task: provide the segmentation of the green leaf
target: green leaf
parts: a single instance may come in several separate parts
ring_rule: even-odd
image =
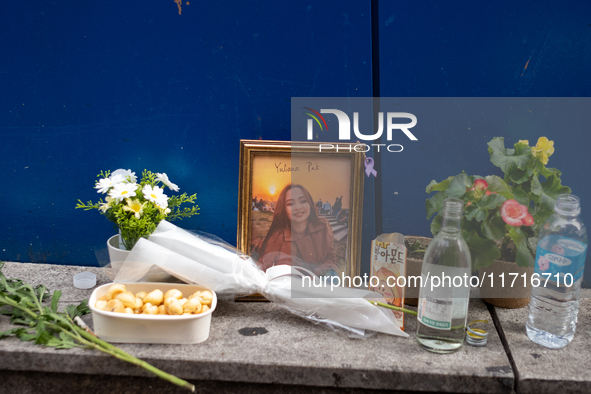
[[[477,236],[474,236],[467,242],[470,249],[473,270],[477,270],[488,266],[500,257],[500,251],[497,245],[493,240],[481,238]]]
[[[464,215],[467,220],[473,220],[473,219],[479,222],[483,221],[487,216],[489,212],[485,209],[477,206],[479,205],[473,204],[466,208],[465,215]]]
[[[443,202],[445,198],[444,193],[442,192],[438,192],[432,197],[428,199],[427,199],[426,203],[427,219],[428,219],[434,214],[438,212],[441,212],[443,208]]]
[[[508,232],[510,237],[513,241],[517,250],[516,258],[516,262],[519,266],[526,267],[533,267],[535,263],[532,250],[530,250],[529,245],[529,238],[525,232],[521,228],[515,227],[511,227]]]
[[[488,184],[488,191],[495,193],[504,197],[507,199],[513,199],[514,197],[509,186],[507,184],[503,179],[495,175],[485,177]]]
[[[483,221],[482,226],[482,233],[488,238],[492,240],[499,240],[503,238],[506,233],[506,225],[504,221],[501,217],[497,215],[493,215],[487,220]]]
[[[551,177],[549,176],[555,175],[559,177],[561,176],[561,172],[558,170],[554,168],[546,168],[544,164],[537,160],[536,163],[536,167],[540,175],[544,176],[546,178]]]
[[[436,236],[439,231],[440,231],[443,219],[443,216],[441,215],[437,215],[433,220],[431,223],[430,228],[431,232],[433,236]]]
[[[72,320],[76,317],[81,317],[91,312],[90,308],[88,306],[88,300],[87,299],[83,300],[82,300],[80,304],[76,306],[72,312],[70,309],[67,310],[67,314]]]
[[[562,194],[566,194],[571,192],[570,188],[561,184],[560,178],[555,175],[551,175],[553,176],[548,177],[546,181],[540,184],[542,189],[540,196],[540,203],[544,208],[553,210],[557,199],[558,195]],[[532,181],[532,192],[534,186]]]
[[[59,300],[61,296],[61,292],[60,290],[56,290],[53,294],[50,307],[52,312],[57,312],[58,308]]]
[[[444,193],[445,198],[456,198],[460,199],[465,195],[467,190],[471,187],[473,183],[466,173],[462,172],[462,173],[454,177],[453,178],[448,187],[443,193]]]
[[[479,207],[486,209],[493,209],[499,207],[507,200],[504,196],[497,194],[490,194],[492,195],[484,196],[478,203]]]
[[[527,181],[529,175],[533,170],[533,157],[530,150],[521,148],[523,144],[516,144],[517,149],[506,149],[504,145],[504,138],[500,137],[496,137],[492,141],[488,143],[489,149],[490,159],[493,164],[502,169],[506,176],[514,182],[519,184]]]
[[[61,339],[60,343],[56,346],[55,345],[56,349],[68,349],[70,348],[77,347],[72,338],[68,335],[63,332],[62,331],[59,335],[60,339]]]
[[[534,217],[534,225],[531,227],[535,235],[539,235],[541,229],[548,218],[554,213],[553,208],[552,210],[548,209],[538,206],[531,215]]]
[[[466,208],[466,212],[465,217],[469,220],[475,219],[476,221],[480,222],[487,218],[489,214],[489,209],[495,209],[501,206],[506,199],[506,198],[501,195],[497,194],[492,194],[487,196],[483,196],[480,200]]]
[[[534,267],[535,261],[534,257],[528,246],[528,240],[524,239],[517,247],[516,262],[518,266],[525,267]]]
[[[25,332],[17,334],[18,338],[22,341],[30,341],[36,339],[36,334],[32,334]]]
[[[20,335],[22,335],[26,333],[26,329],[21,327],[17,328],[13,328],[2,332],[0,332],[0,339],[8,337],[14,335],[18,337]]]
[[[525,239],[525,235],[520,228],[512,226],[510,226],[508,233],[510,237],[513,241],[516,247]]]
[[[514,188],[513,191],[514,195],[514,199],[520,204],[522,205],[529,206],[530,200],[530,196],[527,192],[520,188]]]
[[[446,190],[451,182],[454,178],[452,175],[445,180],[439,183],[438,183],[434,180],[432,180],[429,184],[426,189],[426,192],[429,194],[434,191],[442,191]]]

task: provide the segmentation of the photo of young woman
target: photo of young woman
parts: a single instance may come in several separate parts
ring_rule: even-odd
[[[265,271],[270,267],[277,265],[296,265],[307,269],[317,275],[337,275],[338,267],[335,253],[333,232],[327,220],[318,216],[314,201],[307,189],[303,185],[287,184],[279,195],[274,212],[272,222],[265,238],[256,249],[260,267]]]

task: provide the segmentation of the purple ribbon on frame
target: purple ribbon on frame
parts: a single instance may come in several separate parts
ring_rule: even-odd
[[[375,177],[377,176],[377,171],[373,169],[374,165],[374,161],[373,158],[369,157],[367,158],[366,158],[364,163],[365,167],[365,173],[368,178],[371,174],[372,175]]]

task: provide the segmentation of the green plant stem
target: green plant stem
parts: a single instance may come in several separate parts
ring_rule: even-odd
[[[417,316],[417,312],[403,308],[398,307],[376,301],[367,300],[367,301],[376,306],[380,306],[386,308],[398,311],[412,315]],[[454,326],[450,327],[451,330],[458,329],[465,329],[465,325],[461,325],[459,326]]]
[[[376,301],[366,300],[370,303],[376,306],[379,306],[390,309],[405,313],[412,315],[417,316],[417,312],[403,308],[398,307],[394,306],[384,303]]]
[[[188,389],[194,392],[196,387],[188,382],[173,375],[167,373],[155,367],[148,363],[133,356],[101,339],[92,335],[85,330],[79,327],[68,317],[67,324],[67,329],[59,324],[48,321],[45,322],[45,326],[61,332],[77,341],[85,347],[95,349],[127,362],[138,366],[169,382]],[[40,321],[44,316],[42,307],[37,301],[36,305],[41,313],[37,314],[30,309],[21,305],[17,302],[10,298],[0,294],[0,304],[5,304],[20,310],[28,315],[36,322]],[[37,300],[36,294],[35,299]]]
[[[108,343],[92,335],[85,330],[72,323],[70,328],[75,332],[75,334],[64,328],[56,324],[48,324],[48,326],[63,332],[87,347],[95,349],[132,364],[136,365],[149,371],[161,378],[179,386],[186,388],[194,392],[195,390],[195,386],[188,382],[173,375],[167,373],[155,367],[150,364],[127,353],[119,348]]]

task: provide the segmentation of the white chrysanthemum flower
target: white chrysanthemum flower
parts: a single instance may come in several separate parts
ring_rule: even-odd
[[[162,210],[166,210],[168,206],[168,198],[166,195],[162,195],[159,199],[155,201],[156,206]]]
[[[126,204],[128,205],[123,206],[123,210],[128,211],[134,213],[136,219],[140,219],[140,218],[143,213],[143,209],[146,203],[142,203],[137,199],[126,198]]]
[[[96,183],[95,187],[97,190],[98,188],[97,193],[101,193],[103,194],[109,191],[110,188],[123,181],[123,177],[120,175],[111,175],[110,177],[101,179]]]
[[[119,201],[123,200],[125,198],[135,197],[136,193],[137,183],[118,183],[113,186],[109,193],[110,197]]]
[[[150,201],[156,203],[160,200],[168,201],[168,197],[163,193],[163,189],[162,189],[158,186],[145,185],[142,190],[142,192],[145,198]]]
[[[110,208],[111,208],[113,200],[111,197],[106,197],[105,200],[105,202],[100,205],[99,210],[100,210],[104,213]]]
[[[170,181],[166,173],[157,173],[156,176],[157,176],[157,180],[161,182],[165,185],[169,187],[170,189],[174,191],[178,191],[179,189],[178,185],[175,184]]]
[[[111,177],[116,176],[120,176],[122,177],[122,181],[129,182],[130,179],[131,183],[136,183],[137,181],[137,176],[136,178],[135,173],[130,170],[118,169],[111,174]]]

